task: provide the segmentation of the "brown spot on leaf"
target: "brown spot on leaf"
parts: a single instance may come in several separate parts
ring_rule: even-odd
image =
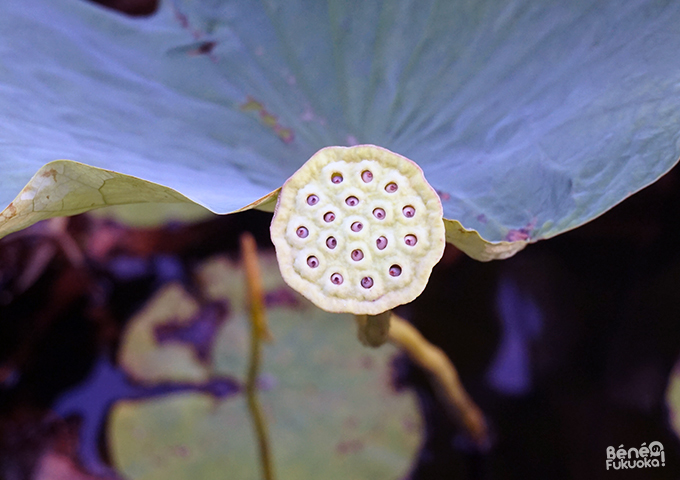
[[[252,97],[248,96],[245,103],[241,104],[240,109],[243,111],[260,111],[264,109],[263,104],[257,101]]]
[[[41,174],[41,177],[47,178],[51,176],[56,183],[57,179],[56,177],[58,172],[54,169],[52,168],[46,171]]]
[[[263,124],[268,126],[270,127],[274,127],[278,125],[278,121],[276,116],[273,115],[263,108],[260,112],[260,118]]]
[[[17,214],[17,210],[13,203],[13,202],[8,205],[4,214],[3,212],[3,216],[7,219],[13,218]]]
[[[276,124],[275,129],[275,130],[280,139],[285,143],[291,143],[294,139],[294,133],[292,129],[288,128],[282,128]]]
[[[158,9],[159,0],[91,0],[91,1],[128,15],[133,16],[148,16],[153,14]]]
[[[246,100],[247,101],[240,105],[240,110],[246,112],[251,111],[258,112],[260,120],[262,124],[272,129],[281,140],[286,144],[291,143],[294,139],[294,131],[290,128],[282,126],[278,121],[278,118],[267,110],[262,103],[256,100],[252,96],[247,96]]]
[[[505,240],[509,242],[522,241],[529,240],[530,236],[529,232],[524,229],[512,229],[506,234]]]
[[[210,54],[218,42],[214,41],[204,41],[196,48],[189,51],[188,52],[189,55],[199,55]]]
[[[527,241],[531,239],[531,233],[534,229],[536,225],[537,220],[535,217],[523,227],[518,229],[510,229],[506,235],[505,240],[510,242],[521,241]]]

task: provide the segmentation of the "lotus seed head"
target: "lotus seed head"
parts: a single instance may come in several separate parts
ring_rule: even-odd
[[[320,150],[289,179],[281,189],[271,228],[271,233],[282,275],[287,283],[318,306],[328,311],[375,315],[411,301],[421,293],[427,282],[432,268],[442,256],[445,244],[445,233],[439,196],[426,181],[420,168],[408,159],[379,147],[366,145],[353,147],[330,147]]]

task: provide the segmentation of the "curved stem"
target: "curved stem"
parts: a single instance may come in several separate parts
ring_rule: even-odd
[[[469,396],[461,382],[455,367],[445,353],[438,347],[429,342],[414,326],[399,316],[392,314],[389,332],[389,342],[405,351],[411,360],[426,371],[430,375],[438,395],[446,407],[449,415],[456,421],[461,423],[478,445],[483,446],[488,444],[488,426],[484,414]]]
[[[246,394],[248,407],[253,421],[259,449],[264,480],[274,480],[274,474],[267,425],[257,397],[257,380],[261,363],[261,348],[262,340],[271,338],[267,325],[260,269],[257,257],[257,247],[252,234],[246,233],[241,236],[241,251],[245,270],[248,296],[250,305],[251,330],[250,355],[246,383]]]

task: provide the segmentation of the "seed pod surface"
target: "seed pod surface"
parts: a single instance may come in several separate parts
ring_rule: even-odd
[[[439,197],[426,180],[420,168],[410,160],[383,148],[370,145],[351,147],[327,147],[314,154],[282,187],[271,226],[271,234],[283,278],[292,287],[321,308],[328,311],[376,315],[413,300],[423,291],[433,267],[441,258],[445,244],[445,232],[442,207]]]

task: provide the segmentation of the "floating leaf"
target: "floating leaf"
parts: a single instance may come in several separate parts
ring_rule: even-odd
[[[235,212],[274,191],[320,147],[364,143],[380,145],[416,161],[443,200],[448,240],[480,260],[509,256],[528,242],[551,237],[587,222],[664,174],[680,157],[680,68],[679,3],[648,0],[588,2],[532,2],[528,0],[460,2],[412,1],[378,2],[297,0],[257,2],[169,0],[150,18],[133,19],[82,1],[27,0],[0,5],[0,28],[6,41],[0,52],[0,169],[0,204],[7,205],[0,226],[1,236],[48,216],[68,215],[106,204],[146,201],[193,201],[219,213]],[[80,185],[98,186],[102,172],[82,164],[131,175],[120,180],[118,196],[101,198]],[[80,162],[64,166],[74,172],[55,182],[34,174],[46,163],[63,157]]]
[[[189,326],[199,313],[199,304],[178,284],[169,284],[157,293],[138,314],[131,319],[122,338],[122,344],[119,355],[119,362],[130,376],[138,382],[149,384],[175,381],[180,382],[203,383],[209,379],[210,371],[208,367],[200,362],[195,352],[187,342],[162,342],[159,336],[160,329],[166,327]]]
[[[413,395],[395,392],[390,383],[390,362],[397,349],[388,345],[380,349],[366,349],[357,342],[354,322],[350,317],[323,312],[289,290],[283,282],[273,254],[261,259],[265,291],[270,299],[269,322],[275,341],[263,347],[263,362],[259,393],[270,434],[277,478],[292,479],[401,478],[406,474],[420,442],[420,421]],[[121,473],[132,480],[217,479],[226,476],[242,479],[261,478],[253,429],[243,393],[220,398],[199,389],[159,397],[119,401],[113,406],[108,425],[108,443],[112,460]],[[121,363],[132,376],[157,382],[186,381],[186,357],[196,350],[194,342],[177,340],[173,345],[180,361],[169,359],[168,343],[147,341],[163,325],[191,324],[179,319],[195,318],[199,305],[179,285],[160,290],[144,310],[132,320],[122,346]],[[213,345],[204,367],[210,378],[232,378],[242,382],[245,377],[249,326],[245,301],[243,272],[223,256],[207,262],[196,271],[205,302],[222,302],[230,305],[230,314],[213,338]],[[284,293],[294,295],[295,302],[276,302]],[[162,355],[167,365],[156,362]],[[168,373],[176,367],[177,376]]]

